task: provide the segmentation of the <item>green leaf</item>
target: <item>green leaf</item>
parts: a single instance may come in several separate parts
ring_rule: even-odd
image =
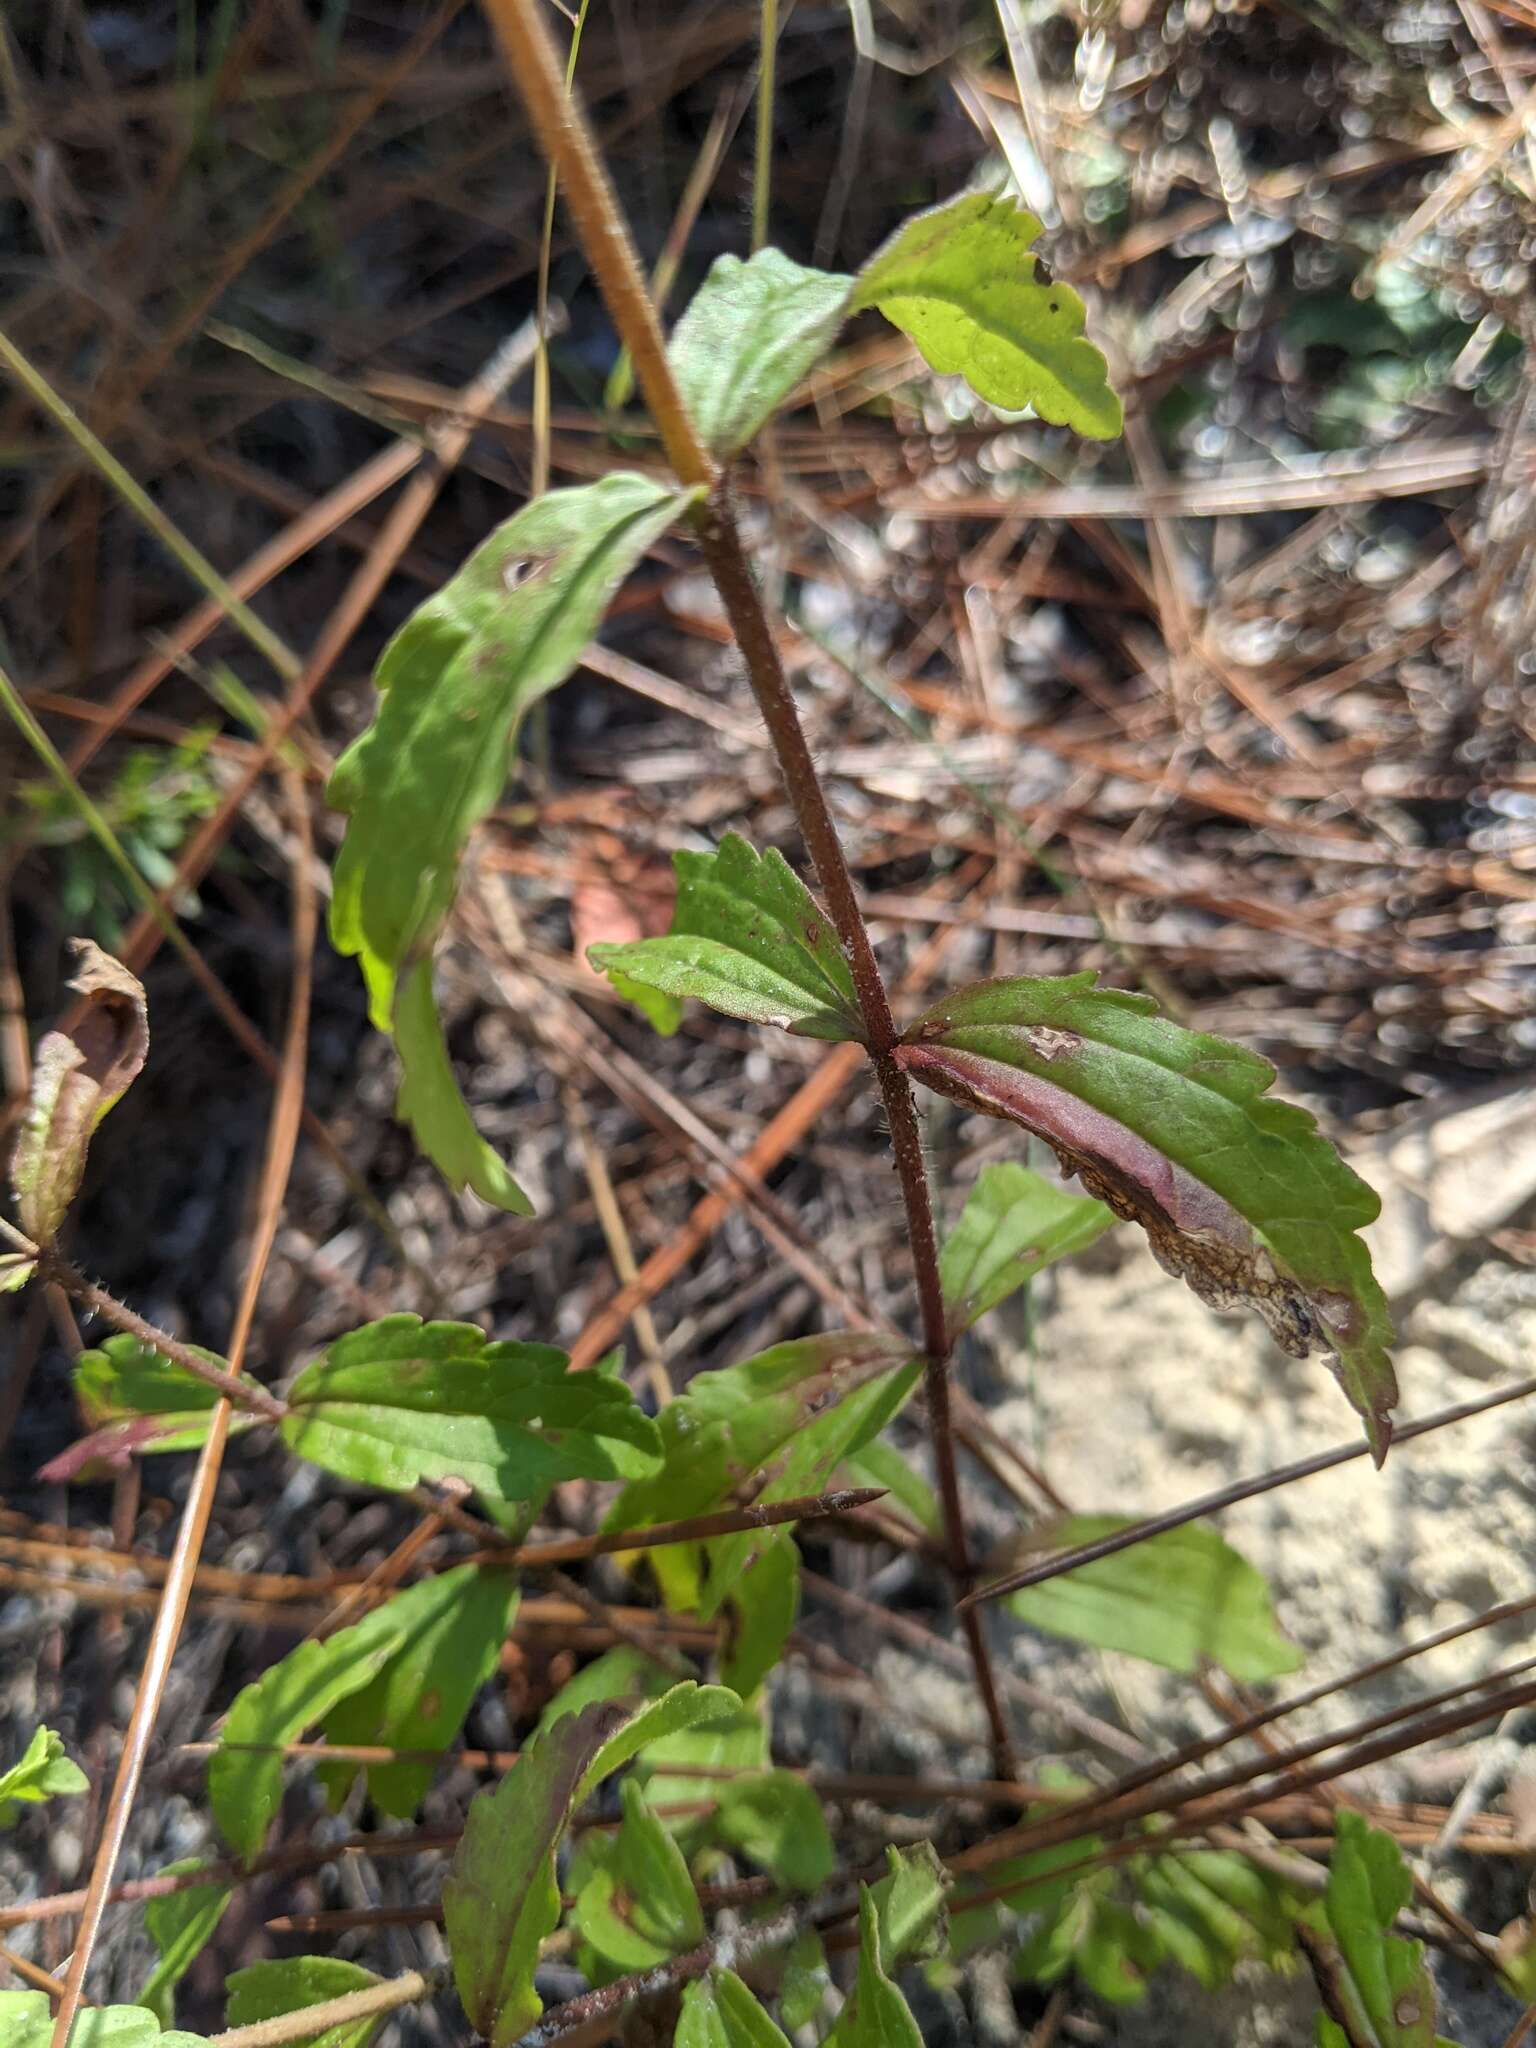
[[[682,2006],[673,2048],[790,2048],[789,2040],[742,1981],[731,1972],[716,1970],[703,1980],[684,1987]]]
[[[1260,1572],[1208,1525],[1193,1523],[1151,1537],[1133,1547],[1093,1561],[1009,1596],[1008,1604],[1019,1619],[1046,1632],[1104,1649],[1123,1651],[1169,1669],[1194,1674],[1207,1658],[1244,1682],[1262,1682],[1298,1669],[1303,1655],[1278,1628],[1267,1583]],[[1059,1518],[1030,1532],[1026,1555],[1075,1548],[1129,1526],[1132,1518],[1118,1515],[1075,1515]]]
[[[1397,1386],[1389,1354],[1391,1321],[1360,1230],[1376,1218],[1381,1204],[1298,1106],[1267,1098],[1276,1070],[1243,1047],[1159,1017],[1150,998],[1098,986],[1086,972],[1065,977],[980,982],[943,998],[909,1029],[895,1057],[914,1078],[973,1109],[1021,1124],[1049,1143],[1063,1166],[1117,1214],[1141,1223],[1160,1262],[1216,1308],[1254,1307],[1289,1353],[1332,1352],[1343,1388],[1362,1418],[1377,1463],[1385,1456]]]
[[[880,1916],[868,1886],[860,1886],[860,1953],[856,1988],[825,2041],[822,2048],[923,2048],[921,2034],[904,1997],[889,1977],[882,1951]]]
[[[879,1917],[882,1952],[889,1968],[907,1961],[932,1959],[943,1951],[947,1943],[947,1894],[951,1880],[931,1842],[923,1841],[906,1850],[887,1847],[888,1875],[871,1889]]]
[[[131,1335],[119,1333],[80,1355],[73,1374],[74,1390],[90,1432],[40,1468],[39,1478],[62,1483],[90,1473],[102,1463],[121,1469],[135,1456],[200,1448],[220,1398],[216,1389]],[[233,1410],[229,1418],[229,1434],[240,1434],[262,1420],[248,1411]],[[187,1347],[211,1365],[228,1370],[224,1359],[200,1346]]]
[[[346,1334],[300,1376],[290,1395],[290,1411],[280,1426],[284,1439],[297,1453],[346,1479],[399,1491],[426,1480],[457,1476],[483,1494],[509,1502],[530,1499],[569,1477],[639,1479],[658,1469],[661,1437],[623,1382],[596,1371],[570,1372],[565,1354],[548,1346],[488,1341],[477,1326],[395,1314]]]
[[[942,1530],[942,1515],[935,1490],[904,1454],[891,1444],[881,1439],[865,1444],[847,1460],[847,1473],[856,1484],[883,1487],[920,1527],[935,1535]]]
[[[53,1029],[43,1034],[36,1049],[28,1098],[11,1161],[11,1178],[21,1227],[37,1245],[49,1245],[64,1221],[83,1176],[89,1144],[94,1131],[143,1068],[148,1048],[147,1007],[143,987],[126,968],[87,939],[71,940],[80,969],[67,985],[84,997],[80,1021],[69,1030]]]
[[[586,1798],[604,1778],[619,1769],[644,1750],[687,1732],[722,1724],[735,1724],[744,1713],[738,1696],[722,1686],[699,1686],[694,1680],[684,1680],[628,1715],[612,1730],[591,1761],[581,1780],[577,1803]],[[674,1795],[681,1799],[695,1795],[681,1792]]]
[[[767,1726],[758,1712],[736,1701],[734,1712],[722,1711],[707,1721],[673,1728],[647,1741],[639,1751],[635,1772],[652,1807],[715,1802],[729,1776],[763,1771],[768,1763]],[[699,1826],[695,1817],[670,1817],[667,1825],[677,1831],[688,1832]]]
[[[429,1641],[454,1628],[447,1617],[460,1600],[469,1596],[469,1576],[480,1568],[470,1565],[422,1582],[399,1593],[355,1623],[324,1640],[304,1642],[237,1695],[209,1764],[209,1799],[216,1819],[232,1846],[247,1862],[258,1852],[282,1796],[282,1746],[296,1740],[310,1725],[326,1723],[342,1702],[367,1690],[374,1707],[399,1711],[406,1725],[442,1727],[444,1710],[420,1698],[409,1703],[409,1663],[398,1677],[388,1669],[390,1662],[424,1638]],[[385,1781],[393,1793],[414,1780],[413,1767],[403,1766]],[[443,1694],[457,1693],[462,1678],[443,1676]],[[503,1580],[495,1597],[509,1598]]]
[[[377,1975],[355,1963],[326,1955],[260,1961],[232,1973],[228,1980],[227,2025],[232,2028],[251,2025],[371,1988],[382,1981]],[[308,2048],[365,2048],[387,2014],[331,2026],[312,2038]]]
[[[750,1561],[739,1579],[729,1587],[727,1596],[732,1613],[729,1639],[722,1662],[721,1676],[725,1684],[744,1698],[755,1692],[779,1662],[798,1615],[800,1588],[799,1552],[788,1529],[779,1528]]]
[[[494,2048],[507,2048],[538,2018],[543,2003],[533,1983],[541,1943],[560,1921],[561,1899],[555,1872],[555,1854],[590,1767],[627,1716],[621,1705],[597,1702],[539,1732],[498,1786],[474,1798],[442,1897],[455,1984],[471,2022]]]
[[[1103,354],[1083,337],[1086,311],[1072,288],[1045,278],[1030,251],[1042,223],[1009,198],[975,192],[907,220],[855,280],[849,311],[873,305],[910,336],[934,371],[962,375],[983,400],[1010,411],[1032,408],[1041,418],[1094,438],[1113,438],[1123,431],[1123,410],[1109,384]]]
[[[336,1744],[430,1751],[444,1750],[452,1743],[479,1688],[493,1675],[520,1598],[515,1580],[507,1572],[466,1563],[431,1580],[439,1592],[421,1624],[369,1683],[336,1704],[325,1720],[327,1740]],[[345,1762],[322,1765],[319,1774],[337,1808],[361,1770],[366,1768],[369,1796],[384,1813],[403,1820],[415,1815],[439,1766],[426,1760],[359,1765]]]
[[[1054,1260],[1085,1248],[1116,1221],[1114,1214],[1103,1203],[1062,1190],[1021,1164],[1009,1163],[984,1167],[969,1196],[960,1219],[943,1246],[940,1263],[942,1284],[950,1329],[956,1336],[1028,1282]]]
[[[140,2005],[81,2008],[70,2032],[70,2048],[209,2048],[206,2037],[185,2031],[163,2031],[156,2017]],[[7,2048],[51,2048],[55,2018],[47,1994],[38,1991],[0,1991],[0,2039]]]
[[[332,778],[330,798],[351,820],[335,869],[330,931],[339,951],[359,956],[369,987],[374,1022],[392,1028],[396,979],[428,951],[455,895],[459,860],[470,833],[502,796],[518,725],[530,706],[568,676],[623,578],[692,498],[636,474],[618,471],[590,485],[541,495],[496,529],[442,588],[415,612],[385,647],[374,678],[379,697],[374,723],[347,749]]]
[[[782,1977],[778,1994],[779,2013],[785,2027],[795,2031],[813,2025],[822,2014],[830,1987],[830,1975],[821,1938],[814,1928],[806,1928],[784,1953]]]
[[[452,1067],[433,994],[431,961],[421,960],[400,978],[393,1014],[393,1028],[402,1071],[395,1107],[396,1120],[409,1125],[419,1147],[457,1193],[469,1188],[505,1213],[533,1215],[533,1205],[492,1146],[478,1133]]]
[[[338,951],[359,956],[376,1027],[396,1033],[405,1071],[397,1111],[449,1180],[514,1213],[531,1213],[528,1200],[491,1148],[479,1139],[453,1076],[431,997],[430,953],[456,892],[459,863],[470,834],[500,798],[524,713],[570,673],[622,579],[693,498],[632,473],[616,472],[588,486],[542,495],[493,532],[446,585],[417,610],[386,646],[374,675],[379,701],[373,724],[348,749],[331,777],[330,800],[350,818],[335,869],[329,928]]]
[[[581,1888],[573,1914],[574,1925],[606,1961],[623,1972],[644,1969],[697,1946],[705,1937],[704,1919],[686,1861],[673,1838],[647,1807],[640,1786],[631,1778],[621,1786],[623,1816],[618,1834]]]
[[[15,1292],[26,1286],[36,1273],[37,1263],[36,1259],[21,1253],[9,1252],[0,1255],[0,1294]]]
[[[1013,1961],[1015,1976],[1047,1986],[1073,1973],[1097,1995],[1116,2005],[1138,2001],[1158,1967],[1169,1964],[1182,1968],[1210,1990],[1228,1981],[1237,1962],[1251,1958],[1279,1971],[1296,1968],[1294,1922],[1307,1897],[1237,1853],[1202,1849],[1160,1849],[1116,1865],[1085,1871],[1080,1867],[1103,1849],[1101,1837],[1087,1834],[990,1868],[975,1889],[1006,1890],[1006,1911],[1024,1916],[1032,1928]],[[968,1881],[954,1900],[954,1952],[960,1956],[997,1939],[1003,1914],[995,1904],[980,1910],[967,1904]],[[1070,1774],[1048,1767],[1041,1776],[1063,1792],[1081,1793],[1089,1788]],[[1058,1810],[1044,1805],[1029,1809],[1027,1820]]]
[[[768,1872],[786,1890],[810,1893],[828,1881],[835,1866],[835,1852],[820,1801],[812,1786],[789,1771],[775,1770],[720,1783],[714,1833]]]
[[[817,1492],[844,1459],[875,1437],[905,1400],[919,1369],[893,1339],[869,1332],[838,1332],[785,1343],[725,1370],[696,1375],[659,1417],[663,1467],[654,1477],[626,1487],[604,1525],[615,1530],[698,1513],[749,1497],[748,1481],[771,1466],[773,1475],[754,1495],[762,1503]],[[668,1546],[645,1554],[670,1607],[690,1610],[704,1600],[713,1613],[758,1558],[774,1547],[775,1530],[751,1530],[701,1546]],[[710,1569],[709,1591],[701,1595],[698,1559],[706,1551]]]
[[[88,1789],[88,1780],[82,1770],[66,1755],[63,1736],[41,1725],[33,1733],[20,1759],[0,1774],[0,1829],[13,1825],[22,1806],[45,1802],[54,1797],[79,1795]]]
[[[728,833],[714,854],[676,852],[677,892],[671,927],[666,937],[588,947],[588,957],[596,968],[676,997],[694,997],[727,1014],[753,1023],[779,1025],[796,1034],[837,1041],[864,1039],[850,970],[828,916],[774,848],[761,856],[740,836]]]
[[[814,1414],[794,1432],[775,1459],[772,1476],[755,1495],[758,1506],[825,1492],[845,1460],[875,1438],[902,1408],[922,1371],[921,1360],[912,1360],[900,1367],[877,1375],[862,1385],[854,1385],[837,1403]],[[698,1612],[709,1619],[727,1598],[740,1599],[762,1557],[783,1535],[774,1530],[748,1529],[703,1544],[709,1572]]]
[[[1347,1808],[1339,1808],[1334,1821],[1335,1839],[1325,1897],[1303,1915],[1326,2013],[1318,2017],[1319,2048],[1347,2048],[1350,2042],[1370,2042],[1373,2048],[1435,2048],[1435,1990],[1420,1943],[1391,1933],[1393,1922],[1412,1897],[1412,1879],[1395,1840]]]
[[[746,262],[729,255],[719,257],[677,324],[668,351],[675,377],[693,421],[713,454],[725,460],[739,452],[829,349],[846,314],[853,278],[804,268],[776,249],[764,248]]]
[[[144,1917],[146,1930],[158,1953],[159,1960],[136,2001],[154,2012],[162,2025],[169,2025],[173,2017],[175,1989],[215,1931],[235,1892],[232,1884],[213,1882],[155,1897],[146,1903]],[[202,1868],[201,1859],[193,1857],[175,1862],[156,1875],[180,1874]]]
[[[545,1707],[538,1723],[540,1733],[558,1720],[592,1704],[619,1699],[634,1700],[658,1695],[670,1688],[669,1674],[642,1650],[624,1643],[605,1651],[566,1682]]]

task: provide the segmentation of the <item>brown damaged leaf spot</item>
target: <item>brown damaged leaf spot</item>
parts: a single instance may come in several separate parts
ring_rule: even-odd
[[[38,1244],[50,1243],[61,1225],[82,1179],[89,1140],[99,1123],[143,1068],[148,1048],[147,1006],[142,986],[126,968],[87,939],[72,941],[80,968],[69,985],[86,999],[73,1027],[48,1031],[38,1044],[29,1101],[12,1162],[12,1181],[21,1225]]]
[[[1025,1035],[1033,1051],[1041,1058],[1049,1062],[1078,1050],[1084,1042],[1078,1033],[1045,1026],[1025,1027]]]
[[[950,1048],[911,1045],[897,1048],[895,1058],[928,1087],[984,1114],[1019,1123],[1049,1143],[1064,1170],[1122,1219],[1140,1224],[1160,1265],[1218,1311],[1252,1307],[1262,1316],[1280,1347],[1294,1357],[1335,1350],[1356,1310],[1339,1295],[1316,1301],[1279,1269],[1244,1218],[1223,1199],[1123,1125],[1051,1083],[1021,1070]],[[1076,1041],[1076,1035],[1036,1029],[1029,1035]],[[1036,1049],[1042,1058],[1056,1057],[1069,1048]]]

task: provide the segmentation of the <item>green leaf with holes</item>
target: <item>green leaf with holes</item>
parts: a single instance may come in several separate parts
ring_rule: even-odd
[[[726,460],[744,447],[829,349],[845,317],[853,278],[803,267],[776,249],[764,248],[745,262],[729,254],[718,258],[676,326],[668,350],[675,377],[694,424],[714,455]]]
[[[694,997],[727,1015],[820,1039],[862,1041],[863,1033],[850,969],[827,914],[775,849],[760,855],[737,834],[727,834],[715,853],[676,852],[677,893],[670,931],[664,937],[589,947],[589,958],[596,968],[677,998]]]
[[[1007,1163],[984,1167],[969,1196],[960,1219],[941,1250],[941,1278],[949,1328],[956,1335],[1022,1287],[1053,1261],[1085,1248],[1115,1222],[1114,1214],[1101,1202],[1063,1190],[1023,1165]]]
[[[1084,337],[1085,309],[1076,291],[1044,276],[1030,248],[1042,230],[1039,220],[1008,197],[975,192],[915,216],[903,224],[856,278],[849,311],[874,306],[911,337],[930,366],[942,374],[959,374],[987,402],[1012,411],[1031,408],[1042,418],[1093,438],[1114,438],[1123,428],[1123,407],[1109,384],[1104,355]]]
[[[369,1324],[336,1340],[295,1382],[280,1433],[294,1451],[346,1479],[399,1491],[426,1481],[456,1476],[486,1496],[505,1501],[526,1501],[566,1478],[640,1480],[659,1469],[662,1453],[657,1426],[639,1407],[627,1384],[600,1371],[571,1373],[565,1353],[546,1346],[489,1341],[474,1324],[421,1321],[404,1312]]]
[[[1278,1628],[1269,1587],[1262,1574],[1210,1526],[1193,1523],[1152,1536],[1131,1548],[1083,1564],[1055,1578],[1009,1595],[1008,1604],[1019,1619],[1043,1631],[1103,1649],[1119,1650],[1173,1670],[1194,1674],[1207,1659],[1243,1682],[1263,1682],[1299,1669],[1303,1654]],[[1029,1532],[1028,1544],[1015,1552],[1012,1563],[1090,1543],[1130,1525],[1132,1518],[1109,1514],[1064,1515]]]
[[[894,1057],[914,1079],[980,1113],[1011,1120],[1045,1140],[1090,1194],[1143,1226],[1158,1260],[1214,1306],[1257,1308],[1284,1349],[1296,1356],[1328,1351],[1379,1463],[1386,1453],[1398,1389],[1390,1358],[1391,1320],[1360,1231],[1379,1214],[1380,1202],[1299,1107],[1269,1097],[1276,1070],[1252,1051],[1160,1016],[1149,997],[1097,986],[1094,973],[981,982],[952,992],[910,1026]]]

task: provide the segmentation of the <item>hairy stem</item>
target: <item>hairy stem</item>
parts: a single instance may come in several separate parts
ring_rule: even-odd
[[[686,408],[666,355],[659,320],[606,170],[578,103],[566,87],[552,41],[534,0],[483,0],[542,148],[558,174],[569,210],[674,471],[681,482],[707,493],[692,518],[702,551],[723,603],[828,910],[850,964],[868,1050],[875,1063],[891,1129],[922,1316],[930,1419],[955,1590],[962,1598],[973,1582],[959,1493],[947,1374],[950,1348],[943,1310],[936,1239],[911,1085],[890,1056],[899,1036],[843,848],[799,718],[771,626],[743,546],[728,489]],[[982,1627],[969,1608],[965,1625],[1000,1776],[1012,1772],[1012,1745]]]
[[[43,1247],[38,1254],[38,1277],[58,1285],[66,1294],[107,1322],[165,1357],[236,1405],[270,1422],[280,1422],[288,1412],[287,1404],[258,1385],[221,1368],[139,1316],[136,1312],[87,1279],[52,1247]]]

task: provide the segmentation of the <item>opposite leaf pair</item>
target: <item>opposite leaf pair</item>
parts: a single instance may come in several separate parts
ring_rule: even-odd
[[[976,1111],[1013,1122],[1051,1145],[1061,1165],[1116,1214],[1141,1223],[1160,1262],[1216,1308],[1255,1307],[1287,1352],[1332,1352],[1346,1393],[1363,1418],[1377,1463],[1386,1453],[1397,1388],[1388,1352],[1391,1324],[1360,1230],[1379,1214],[1379,1202],[1300,1107],[1267,1098],[1276,1070],[1258,1054],[1158,1015],[1150,997],[1099,986],[1087,973],[978,983],[946,995],[906,1030],[892,1057],[912,1078]],[[589,949],[594,964],[630,983],[704,1001],[725,1013],[810,1036],[863,1040],[849,972],[820,905],[773,850],[760,857],[734,834],[714,854],[678,853],[677,913],[666,937]]]

